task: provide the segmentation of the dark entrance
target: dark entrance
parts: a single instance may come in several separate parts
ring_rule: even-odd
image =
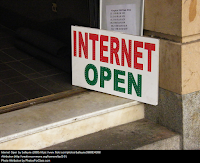
[[[61,0],[43,0],[39,1],[31,0],[20,0],[16,1],[10,0],[1,0],[0,7],[0,113],[17,109],[40,102],[57,99],[75,93],[83,91],[83,89],[71,86],[71,25],[77,25],[91,27],[99,27],[98,14],[98,0],[75,0],[71,1]]]

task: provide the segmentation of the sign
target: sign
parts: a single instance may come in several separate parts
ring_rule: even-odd
[[[72,26],[72,84],[78,86],[122,97],[154,105],[158,105],[158,85],[159,63],[159,40],[151,38],[130,35],[112,31],[101,30],[97,29],[89,28],[84,27]]]
[[[100,29],[110,30],[115,31],[141,36],[143,35],[143,26],[144,6],[144,0],[100,0]]]

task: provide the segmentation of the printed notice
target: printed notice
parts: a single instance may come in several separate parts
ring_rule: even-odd
[[[130,34],[136,35],[136,8],[135,4],[127,4],[123,5],[107,5],[106,8],[107,26],[107,30],[109,30],[121,32],[125,33]]]

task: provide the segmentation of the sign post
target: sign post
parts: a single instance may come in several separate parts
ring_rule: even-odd
[[[130,35],[112,31],[101,30],[97,29],[89,28],[84,27],[72,26],[72,84],[78,86],[122,97],[154,105],[158,105],[158,85],[159,63],[159,40],[151,38]]]

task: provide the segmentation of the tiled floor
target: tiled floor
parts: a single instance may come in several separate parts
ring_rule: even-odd
[[[4,27],[0,26],[0,107],[7,105],[41,97],[73,89],[71,85],[71,75],[48,64],[36,59],[25,53],[15,48],[12,43],[13,37],[12,33]]]

